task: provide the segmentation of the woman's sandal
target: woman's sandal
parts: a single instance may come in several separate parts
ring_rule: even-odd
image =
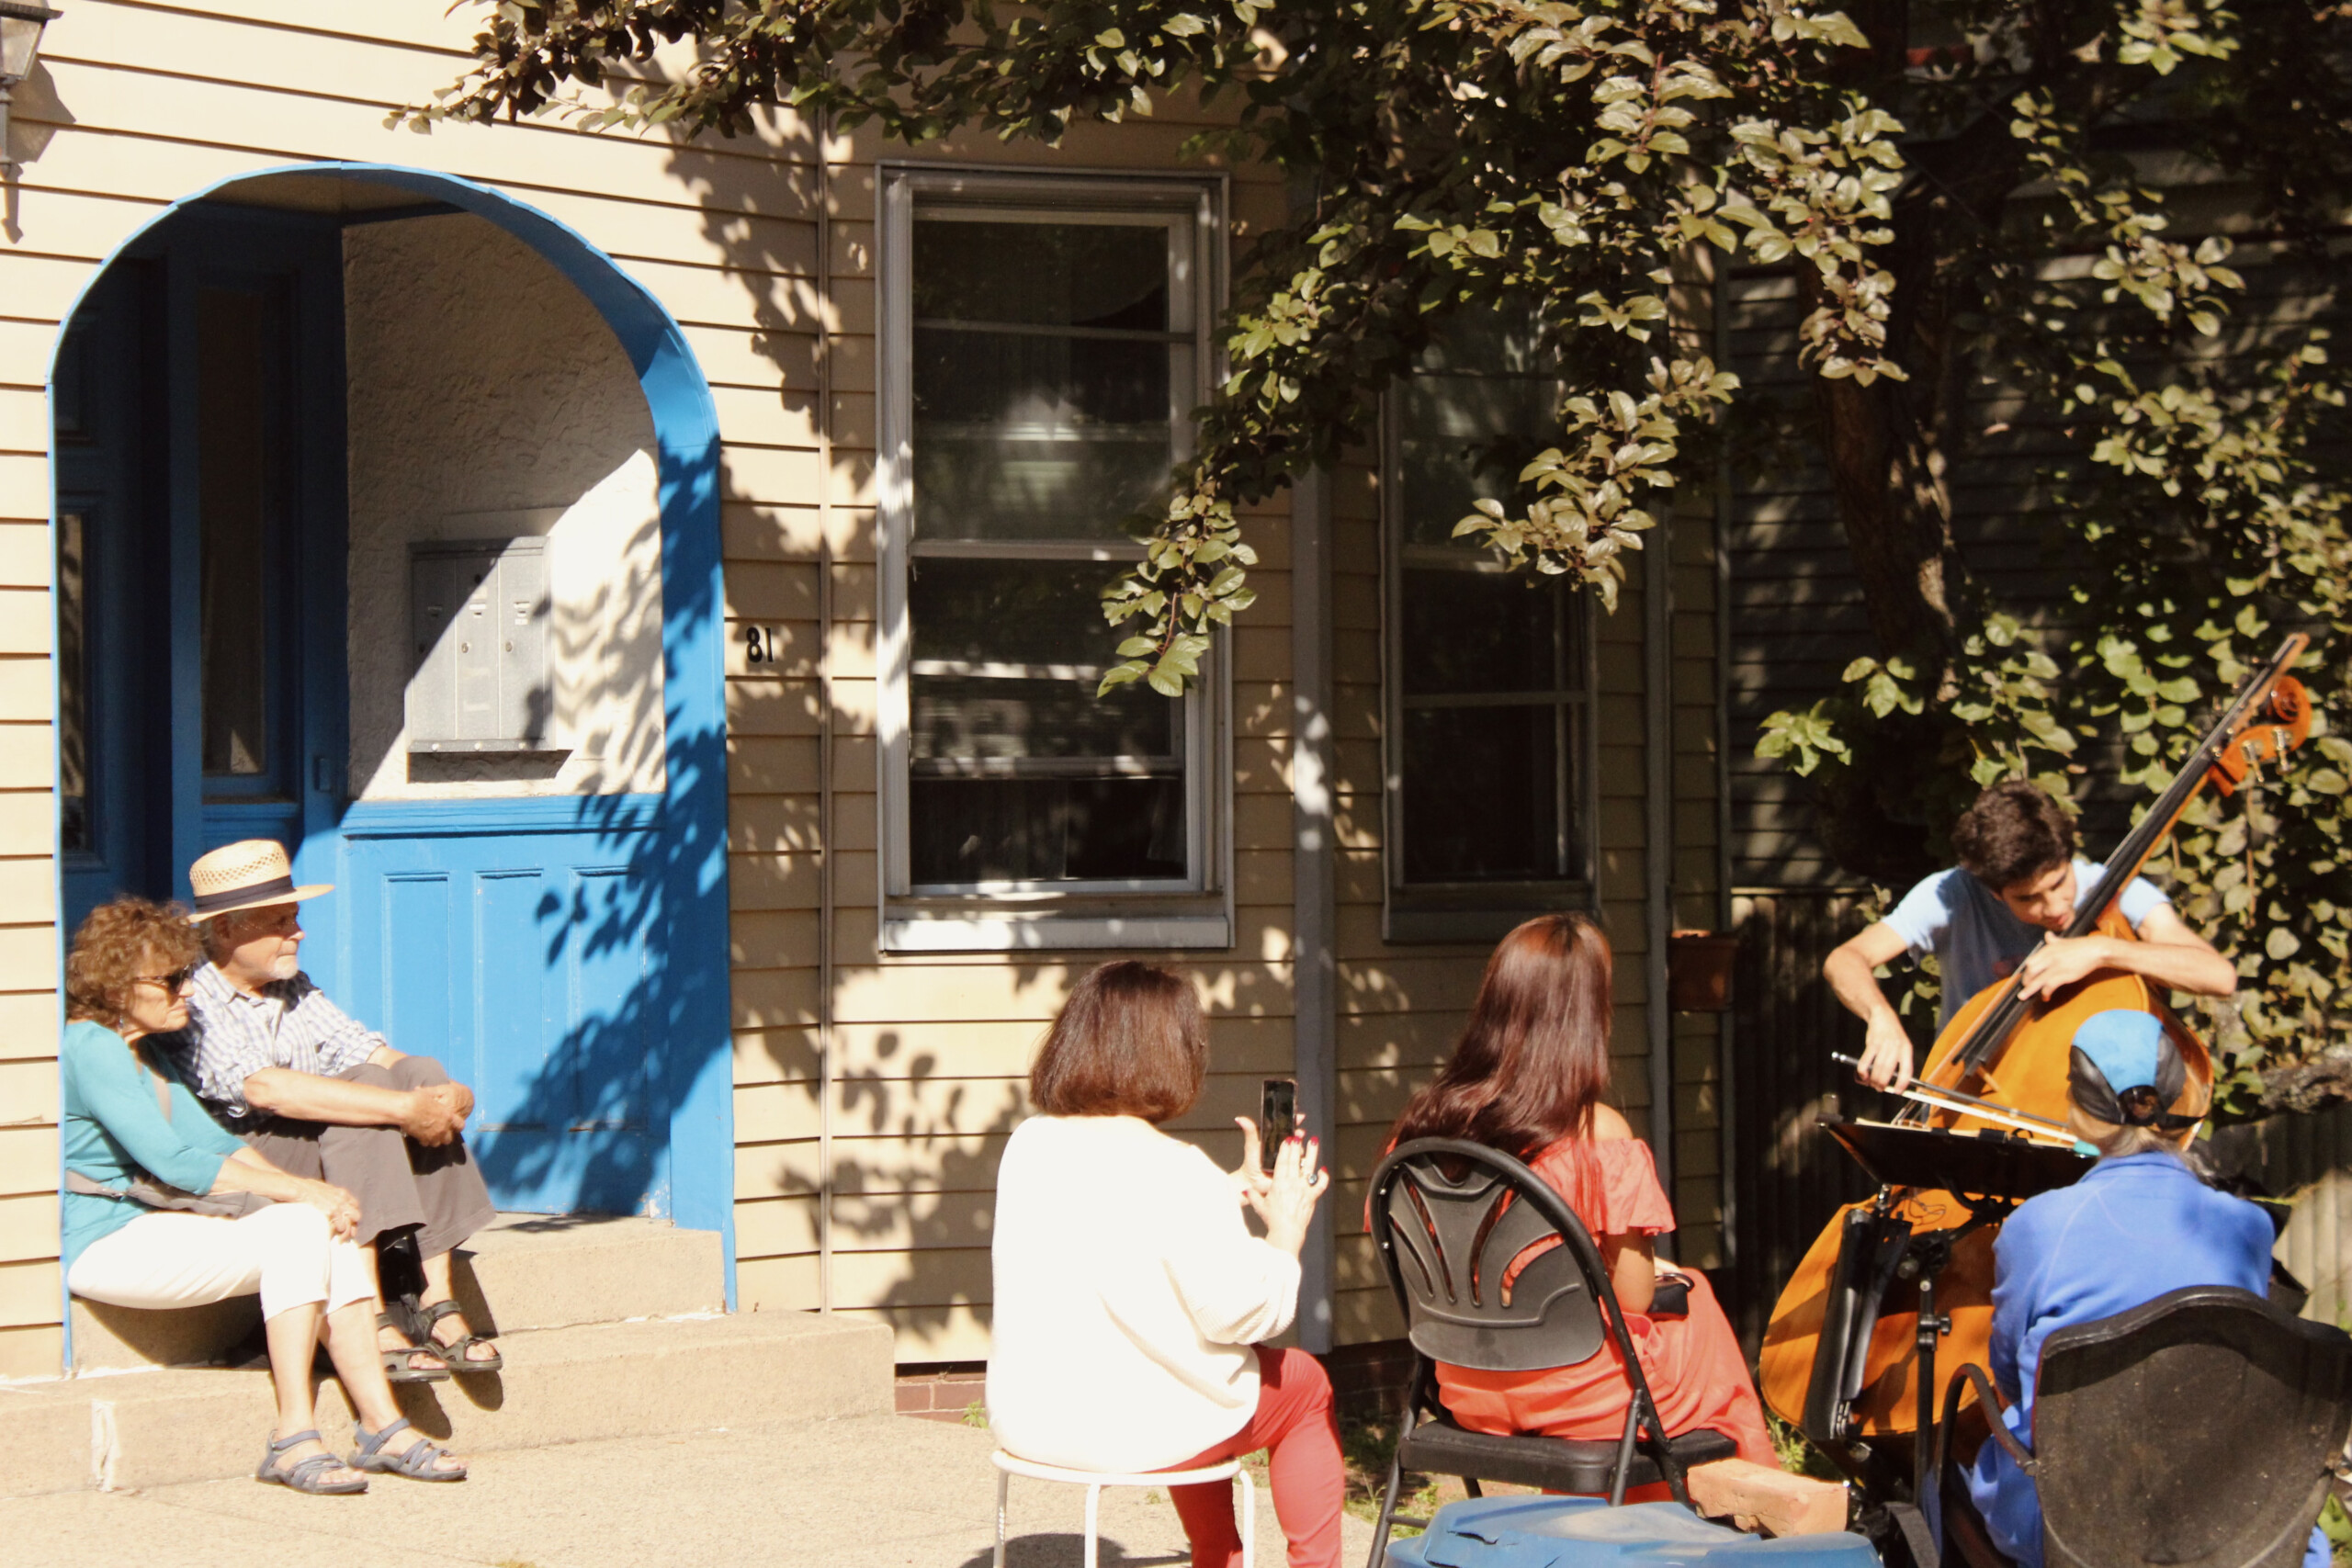
[[[289,1467],[282,1468],[277,1463],[279,1456],[306,1442],[323,1441],[318,1429],[311,1429],[270,1440],[265,1459],[255,1474],[258,1481],[284,1485],[298,1492],[318,1495],[359,1494],[368,1491],[369,1483],[363,1476],[338,1482],[325,1482],[320,1478],[330,1471],[366,1466],[349,1466],[333,1452],[322,1452],[297,1461]]]
[[[383,1447],[397,1434],[413,1427],[409,1420],[403,1416],[371,1434],[362,1423],[355,1422],[354,1433],[358,1448],[351,1462],[354,1469],[375,1472],[394,1473],[424,1482],[443,1483],[465,1481],[469,1471],[461,1464],[453,1469],[435,1469],[436,1461],[453,1456],[421,1434],[397,1455],[386,1453]]]
[[[379,1343],[379,1351],[387,1381],[393,1383],[422,1383],[447,1381],[450,1375],[447,1358],[437,1344],[412,1344],[395,1348],[384,1348]],[[392,1312],[379,1313],[376,1322],[379,1330],[390,1328],[413,1340],[414,1337]],[[428,1367],[416,1367],[411,1359],[420,1355],[433,1358],[435,1364]]]
[[[425,1343],[442,1357],[451,1372],[461,1375],[472,1373],[485,1374],[500,1371],[503,1364],[503,1354],[491,1346],[491,1337],[472,1332],[470,1327],[457,1339],[445,1341],[432,1331],[445,1318],[461,1315],[463,1309],[453,1298],[436,1303],[424,1310]],[[469,1349],[477,1344],[492,1348],[492,1354],[484,1358],[472,1358],[469,1354]]]

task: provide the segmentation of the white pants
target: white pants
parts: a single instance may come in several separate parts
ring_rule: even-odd
[[[374,1295],[372,1270],[357,1244],[334,1238],[324,1213],[303,1202],[275,1202],[238,1220],[162,1210],[148,1213],[90,1245],[76,1260],[66,1281],[74,1295],[130,1308],[163,1309],[208,1303],[259,1291],[265,1321],[294,1307],[324,1302],[328,1313]]]

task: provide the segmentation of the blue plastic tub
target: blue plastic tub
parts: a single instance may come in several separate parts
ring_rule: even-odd
[[[1737,1568],[1751,1562],[1772,1568],[1879,1568],[1880,1558],[1860,1536],[1844,1533],[1768,1540],[1705,1521],[1679,1505],[1662,1501],[1610,1508],[1602,1498],[1565,1496],[1511,1496],[1463,1500],[1442,1507],[1426,1534],[1393,1542],[1388,1560],[1403,1568]]]

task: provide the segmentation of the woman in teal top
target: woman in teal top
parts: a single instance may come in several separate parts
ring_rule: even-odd
[[[435,1482],[462,1480],[466,1469],[421,1435],[398,1444],[410,1424],[401,1416],[376,1348],[373,1266],[354,1239],[359,1207],[344,1189],[282,1172],[219,1125],[180,1080],[164,1054],[141,1050],[141,1041],[187,1025],[187,992],[203,955],[200,941],[179,910],[125,897],[94,910],[77,932],[66,969],[69,1021],[60,1046],[65,1188],[62,1201],[62,1254],[69,1289],[88,1300],[142,1309],[172,1309],[259,1292],[277,1406],[277,1424],[257,1477],[313,1494],[365,1491],[364,1471],[390,1472]],[[358,1418],[358,1451],[348,1464],[327,1450],[316,1428],[310,1371],[322,1334]]]

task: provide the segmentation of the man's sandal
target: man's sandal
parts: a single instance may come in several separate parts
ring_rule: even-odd
[[[385,1348],[379,1344],[379,1351],[387,1381],[393,1383],[423,1383],[447,1381],[450,1375],[446,1357],[437,1345],[412,1343],[403,1347]],[[413,1340],[414,1337],[392,1312],[380,1312],[376,1318],[378,1330],[391,1329]],[[432,1358],[434,1364],[425,1368],[413,1364],[412,1358],[421,1355]]]
[[[453,1469],[436,1468],[436,1461],[453,1456],[420,1433],[397,1455],[385,1452],[385,1445],[397,1434],[413,1427],[408,1418],[401,1417],[371,1434],[362,1423],[355,1422],[354,1436],[359,1447],[351,1462],[354,1469],[375,1472],[394,1473],[424,1482],[445,1483],[466,1480],[468,1470],[461,1463]]]
[[[354,1495],[367,1492],[369,1483],[363,1476],[333,1483],[321,1479],[326,1472],[351,1467],[333,1452],[322,1452],[300,1459],[288,1467],[278,1466],[279,1456],[307,1442],[323,1442],[320,1431],[311,1429],[270,1440],[264,1461],[256,1472],[256,1479],[311,1495]]]
[[[439,1301],[424,1310],[425,1328],[424,1342],[441,1356],[451,1371],[460,1375],[471,1373],[485,1374],[500,1371],[503,1364],[503,1355],[492,1346],[490,1337],[472,1332],[469,1324],[466,1332],[454,1340],[443,1340],[433,1330],[444,1318],[461,1316],[463,1309],[455,1299]],[[468,1352],[478,1344],[492,1348],[491,1356],[473,1359]]]

